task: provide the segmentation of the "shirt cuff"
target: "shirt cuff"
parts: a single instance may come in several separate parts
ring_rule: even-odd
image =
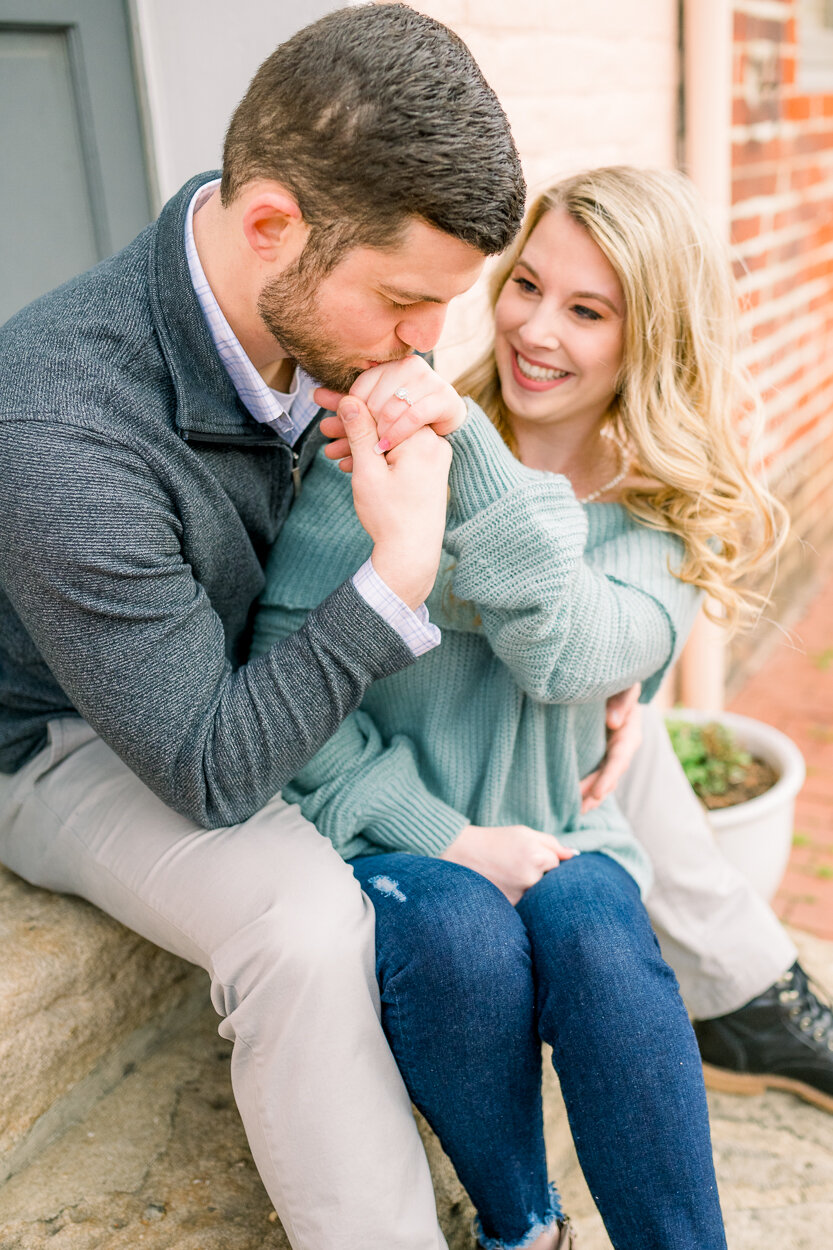
[[[431,623],[426,606],[422,604],[413,612],[387,585],[376,572],[369,558],[358,570],[352,580],[355,588],[373,610],[377,612],[401,637],[414,656],[418,657],[437,646],[442,641],[439,629]]]

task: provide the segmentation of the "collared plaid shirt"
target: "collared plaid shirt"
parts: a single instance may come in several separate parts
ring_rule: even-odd
[[[254,366],[230,327],[207,281],[195,245],[193,231],[193,216],[219,184],[219,179],[202,185],[193,197],[186,217],[184,242],[191,280],[215,347],[241,401],[255,420],[273,430],[277,436],[292,446],[320,411],[312,396],[318,383],[300,367],[296,367],[289,393],[281,393],[269,387]],[[440,643],[440,631],[430,621],[424,604],[413,611],[399,599],[375,571],[369,558],[353,577],[356,588],[374,610],[396,630],[417,657]]]

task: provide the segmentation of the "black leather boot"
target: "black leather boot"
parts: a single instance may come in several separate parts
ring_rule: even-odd
[[[705,1082],[711,1088],[735,1093],[756,1094],[768,1089],[786,1090],[827,1111],[833,1112],[833,1006],[819,999],[800,964],[796,963],[774,985],[740,1009],[720,1017],[693,1022],[703,1063]]]

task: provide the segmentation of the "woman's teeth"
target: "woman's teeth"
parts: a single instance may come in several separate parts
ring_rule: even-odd
[[[532,380],[556,380],[561,378],[567,376],[567,371],[555,369],[550,369],[535,365],[527,361],[517,352],[516,357],[518,368],[522,375]]]

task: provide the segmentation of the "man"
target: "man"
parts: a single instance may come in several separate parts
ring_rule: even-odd
[[[359,701],[370,682],[410,663],[438,639],[421,605],[435,577],[444,521],[450,449],[430,428],[389,459],[372,454],[375,432],[365,410],[350,421],[356,509],[374,540],[373,559],[317,609],[299,633],[251,664],[244,664],[252,606],[263,584],[262,563],[320,442],[313,380],[343,390],[363,371],[436,342],[449,300],[474,283],[486,255],[503,251],[519,227],[525,188],[505,116],[464,45],[444,27],[402,5],[342,9],[298,33],[264,63],[230,122],[219,188],[209,176],[193,179],[125,251],[25,309],[1,331],[4,374],[0,389],[0,771],[0,860],[34,884],[83,896],[152,940],[208,968],[222,1035],[233,1040],[232,1081],[255,1160],[293,1246],[307,1250],[434,1250],[442,1246],[427,1167],[402,1083],[379,1027],[371,908],[333,848],[276,795]]]

